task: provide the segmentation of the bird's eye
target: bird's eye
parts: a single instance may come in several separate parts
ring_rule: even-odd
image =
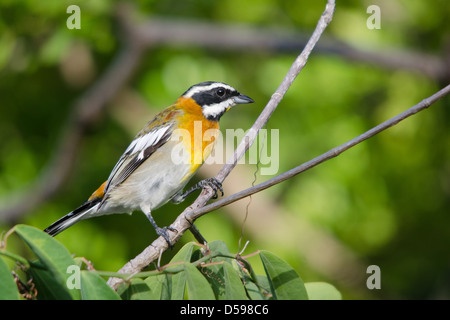
[[[223,97],[225,94],[225,89],[221,88],[218,88],[216,92],[219,97]]]

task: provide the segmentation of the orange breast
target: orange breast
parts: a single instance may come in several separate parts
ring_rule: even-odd
[[[195,171],[205,160],[210,154],[214,146],[216,139],[219,134],[219,123],[216,121],[209,121],[203,116],[201,107],[191,98],[185,98],[181,97],[177,101],[176,105],[185,112],[185,115],[179,119],[179,128],[185,130],[188,134],[188,139],[183,139],[186,148],[190,148],[191,152],[191,162],[193,166],[192,171]]]

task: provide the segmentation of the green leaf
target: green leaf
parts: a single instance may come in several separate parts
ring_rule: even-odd
[[[189,263],[185,263],[184,267],[186,275],[187,287],[188,298],[191,300],[214,300],[215,298],[214,293],[208,281],[204,278],[202,274],[196,267]]]
[[[268,300],[272,298],[272,294],[271,294],[269,281],[266,275],[255,275],[256,279],[252,278],[247,272],[241,272],[241,276],[245,287],[246,293],[250,300]]]
[[[227,299],[225,297],[225,287],[224,272],[223,267],[220,263],[219,265],[210,265],[206,267],[201,265],[200,271],[208,282],[217,300]]]
[[[233,264],[234,269],[238,272],[240,278],[244,286],[246,293],[247,297],[251,300],[269,300],[272,296],[270,292],[270,286],[268,281],[267,276],[259,275],[254,274],[252,270],[247,270],[248,267],[252,269],[251,265],[247,267],[242,266],[234,259]]]
[[[17,287],[13,277],[9,268],[5,261],[1,258],[0,259],[0,300],[17,300],[19,299],[19,295]]]
[[[119,295],[111,288],[106,284],[105,280],[98,275],[92,272],[85,270],[81,270],[81,296],[83,300],[120,300]]]
[[[209,243],[208,244],[209,250],[212,252],[218,252],[225,255],[230,254],[229,248],[228,247],[225,242],[217,240],[216,240]],[[229,260],[227,261],[231,263],[231,259],[229,258],[225,258]],[[220,257],[221,260],[225,259],[222,257]]]
[[[56,280],[52,273],[46,269],[31,267],[27,272],[32,280],[37,290],[37,299],[42,300],[71,300],[72,298],[68,288],[65,283],[62,283]],[[77,295],[79,295],[79,289],[71,289],[72,291],[76,291]]]
[[[222,256],[218,256],[211,259],[210,262],[223,262],[220,264],[213,264],[206,267],[202,267],[200,271],[210,284],[216,298],[220,300],[227,299],[231,299],[227,297],[226,286],[227,280],[223,277],[225,277],[225,271],[223,265],[225,263],[232,264],[233,260],[232,258]],[[218,240],[208,243],[209,252],[213,255],[230,255],[229,249],[225,242]],[[230,294],[230,291],[227,293]]]
[[[126,286],[124,290],[119,293],[121,298],[124,300],[150,300],[153,298],[151,292],[151,290],[145,281],[139,278],[134,278],[136,279],[132,279],[130,284]],[[121,287],[120,286],[119,290],[123,288]]]
[[[231,264],[225,261],[223,264],[224,275],[225,291],[225,300],[248,300],[248,298],[245,291],[244,286],[238,274]]]
[[[245,289],[247,294],[251,301],[252,300],[265,300],[265,298],[262,294],[257,285],[252,281],[250,277],[245,277]]]
[[[153,300],[170,300],[171,296],[171,292],[170,291],[171,285],[169,280],[169,276],[165,274],[160,274],[155,276],[151,276],[145,279],[145,282],[150,289],[148,299]]]
[[[182,261],[186,262],[190,262],[191,257],[194,245],[194,243],[192,242],[190,242],[186,244],[175,254],[175,256],[171,259],[170,263],[173,263]]]
[[[270,283],[268,278],[266,277],[268,276],[260,275],[256,275],[257,281],[260,289],[264,295],[265,296],[270,299],[274,299],[273,298],[270,294],[271,294],[270,287]]]
[[[293,268],[283,260],[268,251],[261,251],[259,255],[263,264],[266,274],[269,280],[270,287],[273,295],[273,299],[282,300],[292,300],[296,299],[300,300],[304,300],[308,299],[308,295],[302,280]]]
[[[340,292],[332,285],[328,283],[322,282],[308,282],[310,283],[305,283],[305,286],[310,300],[341,300],[342,296]]]
[[[54,278],[55,281],[64,287],[69,276],[70,275],[66,272],[68,267],[76,264],[69,252],[62,244],[44,232],[34,227],[23,225],[17,225],[15,228],[17,235],[24,240],[31,249],[36,255],[41,263],[44,265]],[[79,299],[79,290],[69,290],[67,287],[66,290],[72,299]]]
[[[220,300],[225,298],[225,289],[224,270],[222,264],[214,264],[206,267],[202,266],[200,269],[200,271],[204,277],[209,283],[210,286],[213,291],[215,298]],[[220,253],[225,254],[229,253],[228,248],[223,241],[213,241],[208,244],[208,248],[211,254]],[[215,262],[222,261],[225,259],[222,257],[216,257],[209,260],[209,262]],[[197,258],[203,257],[203,254],[197,249]]]
[[[179,272],[171,276],[171,300],[183,300],[184,298],[186,283],[186,277],[185,272]],[[171,260],[170,263],[185,262],[190,263],[194,245],[193,241],[189,243],[185,244]]]

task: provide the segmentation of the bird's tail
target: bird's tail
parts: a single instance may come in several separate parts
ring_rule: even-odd
[[[87,201],[82,205],[76,209],[55,222],[45,229],[44,231],[53,237],[79,221],[92,216],[98,208],[101,202],[101,199],[97,198],[96,199]]]

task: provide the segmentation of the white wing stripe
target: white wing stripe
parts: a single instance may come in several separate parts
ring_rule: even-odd
[[[126,150],[125,153],[131,153],[131,152],[134,148],[136,144],[138,139],[134,139],[136,140],[133,140]]]
[[[113,169],[107,181],[108,181],[105,190],[106,193],[113,187],[123,182],[142,162],[146,156],[149,156],[149,154],[146,155],[147,148],[158,145],[174,124],[170,123],[156,128],[155,128],[149,132],[135,138],[128,147]]]
[[[137,138],[130,144],[126,151],[126,153],[132,154],[143,151],[147,148],[157,143],[167,131],[170,127],[171,126],[164,126],[166,127],[161,127]]]

